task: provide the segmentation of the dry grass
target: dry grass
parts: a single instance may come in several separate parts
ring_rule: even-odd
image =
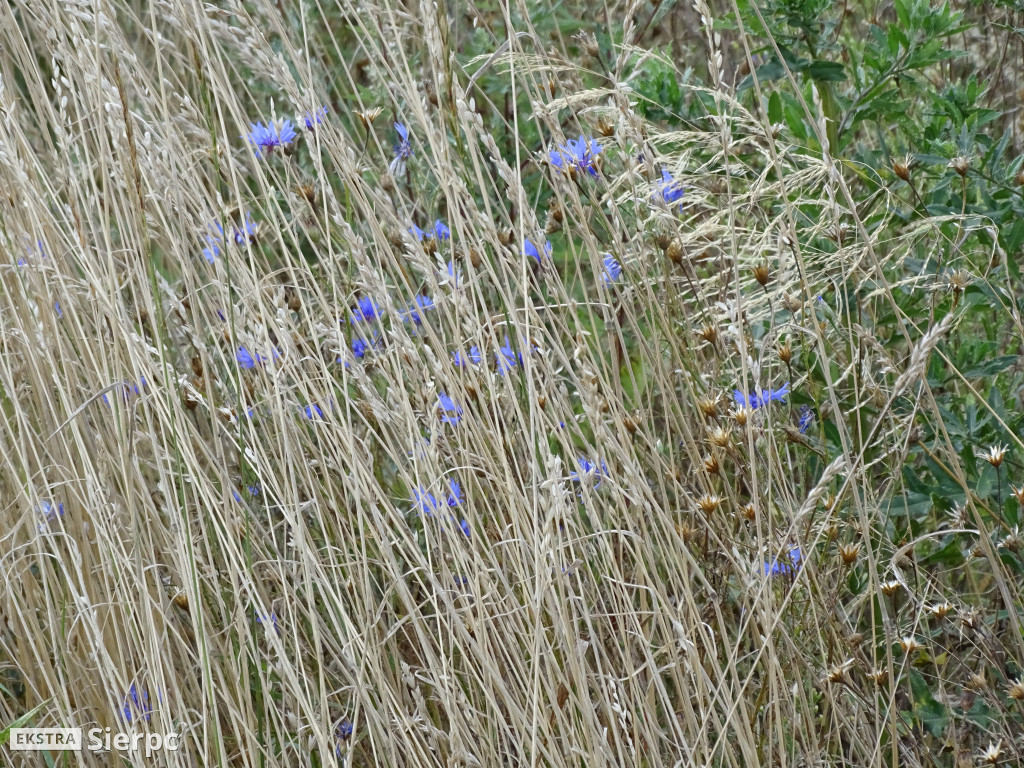
[[[793,151],[739,104],[724,80],[703,91],[721,115],[672,134],[643,121],[631,107],[632,42],[629,37],[605,87],[577,91],[579,65],[526,34],[464,68],[450,53],[454,23],[432,5],[364,5],[345,13],[313,3],[223,2],[219,9],[173,0],[148,4],[15,2],[0,8],[0,221],[2,225],[0,500],[0,726],[45,703],[34,724],[181,732],[185,743],[160,764],[258,766],[327,765],[890,765],[918,754],[903,717],[909,664],[898,640],[913,635],[933,659],[956,645],[997,666],[1022,654],[1019,591],[995,555],[961,587],[972,594],[999,591],[1004,631],[966,629],[928,609],[946,600],[967,610],[947,580],[915,566],[886,522],[915,418],[939,417],[922,376],[930,351],[958,322],[900,317],[883,347],[850,307],[815,304],[821,291],[882,278],[880,262],[909,252],[868,232],[833,161]],[[557,141],[608,126],[599,178],[566,178],[519,138],[527,124]],[[811,366],[830,381],[808,436],[796,432],[793,404],[732,412],[732,388],[807,390]],[[315,132],[302,130],[291,151],[257,158],[243,138],[251,121],[303,114],[327,103],[332,110]],[[480,67],[528,96],[532,110],[512,109],[506,131],[491,133],[502,112],[469,78]],[[350,344],[367,324],[348,321],[363,298],[379,302],[381,343],[360,360]],[[552,187],[558,202],[554,258],[539,267],[520,248],[554,230],[537,196]],[[215,220],[231,229],[250,212],[259,236],[202,258]],[[662,165],[687,187],[681,211],[651,201]],[[414,155],[391,175],[396,119],[409,127]],[[844,592],[852,549],[870,584],[858,599]],[[443,218],[451,240],[418,242],[407,230]],[[824,419],[833,423],[845,450],[826,457],[815,434]],[[121,715],[130,688],[149,693],[150,718]],[[799,547],[802,567],[768,576],[764,563]],[[843,226],[851,233],[831,254],[802,246]],[[490,361],[507,340],[522,359],[503,375]],[[993,719],[984,738],[1014,744],[1010,716]],[[419,486],[440,500],[434,517],[418,514],[412,500]],[[600,280],[604,251],[621,261],[623,276],[611,286]],[[480,348],[482,363],[458,368],[451,351]],[[441,392],[462,407],[457,425],[442,421]],[[422,295],[433,298],[419,325],[402,314]],[[980,668],[967,665],[934,676],[957,685]],[[883,276],[870,305],[896,308]],[[267,359],[247,370],[235,359],[239,346]],[[608,472],[573,477],[582,455]],[[460,482],[465,499],[448,511],[448,481]],[[777,350],[788,341],[798,361],[788,370]],[[356,112],[384,108],[367,131]],[[106,756],[82,754],[80,765],[111,765]],[[837,399],[842,386],[854,388],[855,409]],[[892,579],[902,594],[878,597]]]

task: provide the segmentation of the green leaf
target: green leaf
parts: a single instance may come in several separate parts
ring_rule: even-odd
[[[784,122],[784,117],[782,100],[778,92],[774,92],[769,96],[768,107],[768,115],[770,124],[779,124]],[[1018,223],[1024,225],[1024,219]],[[1021,231],[1024,232],[1024,226]]]
[[[955,537],[950,537],[950,541],[946,545],[924,557],[919,559],[918,563],[923,566],[939,565],[954,566],[958,566],[964,562],[963,554]]]
[[[20,728],[33,723],[38,714],[48,707],[52,699],[48,699],[31,710],[15,720],[8,726],[0,731],[0,746],[8,742],[10,738],[11,729]]]
[[[934,737],[940,738],[945,730],[949,717],[945,707],[935,699],[923,675],[916,668],[910,668],[908,672],[914,703],[914,713],[924,727],[928,729]]]
[[[820,81],[841,82],[847,79],[845,67],[840,62],[832,62],[821,60],[817,60],[812,62],[807,66],[806,71],[814,80]]]
[[[1013,366],[1018,359],[1018,355],[1004,355],[988,361],[978,366],[962,372],[965,378],[970,379],[992,376],[1002,372]]]

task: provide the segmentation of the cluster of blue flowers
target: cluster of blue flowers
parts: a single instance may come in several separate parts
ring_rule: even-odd
[[[442,392],[439,395],[438,407],[440,414],[440,418],[442,422],[454,426],[458,424],[462,418],[463,409],[449,396]]]
[[[765,575],[772,576],[790,575],[798,571],[803,558],[801,551],[797,546],[790,550],[788,554],[764,563],[763,567]]]
[[[231,228],[230,237],[226,237],[224,226],[219,222],[213,222],[209,227],[209,231],[206,237],[206,246],[202,250],[204,258],[211,264],[215,263],[222,253],[228,242],[232,242],[239,247],[243,246],[247,243],[255,242],[259,233],[259,226],[252,217],[251,213],[246,212],[241,224]]]
[[[595,489],[599,487],[603,481],[609,474],[608,468],[606,463],[602,458],[597,462],[593,462],[585,456],[581,456],[577,458],[578,470],[571,472],[570,479],[574,482],[592,481]]]
[[[250,131],[245,137],[256,149],[257,157],[262,150],[263,156],[268,156],[277,148],[282,148],[295,141],[297,136],[292,120],[284,119],[277,122],[271,122],[265,125],[261,122],[250,124]]]
[[[267,358],[257,353],[255,355],[250,352],[246,346],[240,346],[236,352],[236,359],[240,367],[244,369],[251,369],[259,365],[261,366],[268,362]],[[275,348],[272,353],[275,359],[279,357],[280,353]]]
[[[413,509],[428,518],[432,518],[446,507],[452,509],[461,505],[464,499],[460,483],[451,479],[447,481],[448,491],[441,500],[422,486],[417,487],[413,492]],[[445,519],[458,526],[459,530],[468,538],[472,534],[468,521],[464,518],[459,519],[454,513],[441,516]]]
[[[148,722],[151,718],[152,708],[149,701],[148,691],[144,689],[139,689],[133,682],[126,696],[121,712],[127,724],[131,724],[136,718],[144,719]]]
[[[410,227],[409,231],[417,240],[421,242],[425,239],[433,239],[438,242],[446,241],[450,240],[451,234],[450,229],[440,219],[436,219],[432,227],[425,231],[415,224]]]
[[[598,168],[596,162],[596,158],[603,148],[592,138],[586,137],[581,134],[577,140],[570,140],[565,144],[559,145],[556,149],[549,152],[549,161],[551,165],[563,171],[577,170],[586,173],[595,178],[598,176]]]
[[[755,410],[765,406],[772,401],[777,401],[785,403],[785,398],[789,392],[789,384],[788,382],[778,389],[759,390],[755,393],[750,395],[746,395],[739,389],[734,390],[734,401],[741,407],[745,407]]]
[[[254,610],[256,623],[273,629],[275,633],[279,635],[280,631],[278,623],[278,618],[275,611],[272,611],[268,614],[261,612],[257,609]]]

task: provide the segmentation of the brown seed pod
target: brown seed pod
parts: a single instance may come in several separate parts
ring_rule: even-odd
[[[770,269],[767,263],[762,263],[753,268],[752,273],[756,281],[763,287],[767,285],[771,278]]]
[[[892,164],[893,173],[899,178],[904,181],[909,182],[910,176],[910,172],[909,161],[906,159],[901,159],[899,160],[894,160]]]
[[[684,256],[684,249],[681,240],[678,238],[674,238],[665,250],[666,257],[675,264],[681,264]]]

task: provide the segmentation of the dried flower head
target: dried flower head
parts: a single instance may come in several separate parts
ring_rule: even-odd
[[[751,409],[742,406],[731,410],[730,414],[738,426],[743,427],[747,424],[751,413],[752,413]]]
[[[876,686],[880,686],[886,683],[889,679],[889,674],[885,669],[877,668],[871,671],[867,676]]]
[[[717,326],[710,323],[705,323],[698,332],[698,337],[709,344],[713,344],[717,339],[719,334]]]
[[[952,168],[956,173],[962,177],[965,177],[969,169],[970,165],[968,158],[962,155],[960,155],[949,162],[948,167]]]
[[[794,314],[803,308],[803,302],[798,299],[786,293],[782,301],[783,308]]]
[[[856,562],[858,557],[860,548],[859,544],[841,545],[838,545],[838,553],[843,564],[849,566]]]
[[[755,506],[751,502],[741,507],[739,511],[741,516],[747,521],[752,522],[756,520],[757,515]]]
[[[1019,526],[1015,526],[1000,542],[1000,546],[1013,552],[1016,553],[1020,551],[1022,547],[1022,541]]]
[[[778,353],[779,358],[782,363],[788,365],[791,363],[793,355],[791,345],[787,342],[779,346]]]
[[[913,636],[906,636],[901,638],[899,642],[902,650],[906,655],[911,655],[922,647]]]
[[[979,692],[985,690],[987,687],[987,681],[983,675],[976,672],[969,676],[965,683],[965,687],[970,691]]]
[[[354,112],[365,130],[369,131],[374,121],[382,114],[383,110],[380,106],[376,106],[363,111]]]
[[[827,682],[834,684],[844,684],[849,683],[848,671],[854,666],[854,658],[849,658],[840,664],[835,666],[828,670],[826,677]]]
[[[1024,485],[1017,487],[1011,486],[1014,497],[1019,505],[1024,505]]]
[[[697,499],[697,507],[704,513],[708,515],[714,512],[720,505],[722,501],[722,498],[716,495],[710,495],[706,494]]]
[[[911,160],[909,156],[902,159],[893,160],[892,167],[893,173],[900,179],[909,183],[910,174]]]
[[[709,439],[712,444],[721,448],[725,448],[731,444],[731,434],[730,430],[722,426],[716,426],[713,428],[709,429]]]
[[[768,263],[763,263],[756,266],[752,269],[752,273],[756,281],[763,287],[767,285],[771,278],[770,269]]]
[[[956,294],[961,294],[970,284],[972,280],[971,273],[963,269],[957,269],[949,271],[946,276],[947,283],[949,290]]]
[[[684,257],[684,250],[682,242],[679,238],[673,238],[665,250],[665,256],[671,261],[676,264],[681,264]]]
[[[976,452],[976,457],[986,461],[991,465],[996,468],[1000,467],[1009,447],[998,445],[988,447],[987,451],[982,451]]]
[[[703,397],[698,400],[698,408],[705,417],[710,418],[716,418],[717,414],[718,398],[707,397]]]
[[[1002,752],[1002,740],[994,744],[990,742],[985,750],[981,753],[980,760],[984,763],[993,765],[999,762]]]
[[[1012,699],[1016,701],[1024,701],[1024,678],[1018,678],[1009,685],[1007,691],[1007,695]]]
[[[943,602],[929,607],[929,612],[938,619],[943,619],[953,611],[954,607],[948,602]]]
[[[718,458],[713,453],[706,456],[703,460],[703,468],[705,472],[716,475],[720,473],[721,467]]]
[[[880,584],[879,587],[880,591],[887,597],[891,597],[897,593],[902,587],[901,581],[895,580],[889,580]]]

